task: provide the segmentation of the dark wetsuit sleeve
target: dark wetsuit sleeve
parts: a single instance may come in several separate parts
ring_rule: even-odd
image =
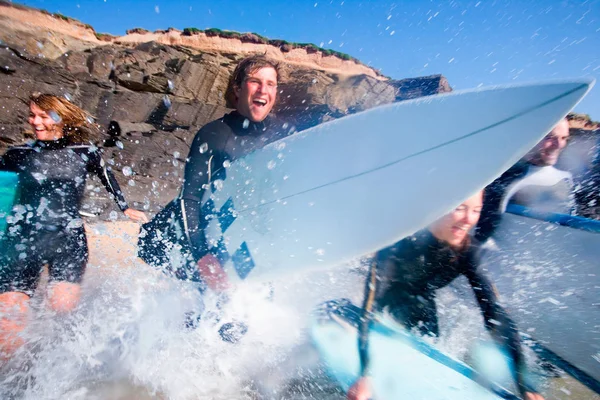
[[[13,172],[18,172],[17,168],[17,164],[15,159],[14,156],[14,152],[10,150],[8,150],[4,155],[0,156],[0,170],[2,171]]]
[[[192,250],[194,258],[198,261],[206,252],[205,239],[200,225],[201,211],[201,201],[204,190],[210,179],[209,169],[213,171],[215,154],[214,150],[206,148],[209,144],[205,134],[205,130],[203,127],[196,135],[191,145],[185,168],[184,180],[181,197],[182,199],[182,211],[185,222],[185,226]]]
[[[100,180],[108,192],[112,194],[121,211],[127,210],[128,206],[120,187],[113,173],[109,170],[107,168],[98,150],[89,150],[86,155],[88,157],[87,164],[87,168],[88,172],[93,173],[98,176]]]
[[[500,224],[502,219],[503,210],[501,210],[501,205],[508,188],[512,183],[526,175],[529,167],[527,163],[520,162],[514,165],[497,179],[485,188],[484,193],[484,202],[481,214],[474,237],[481,243],[485,242],[487,239],[493,235]]]
[[[482,243],[486,241],[495,231],[499,225],[502,217],[502,213],[500,208],[504,192],[505,186],[499,179],[486,187],[484,193],[484,203],[482,208],[481,215],[476,231],[475,236],[478,241]]]
[[[375,257],[371,260],[367,277],[365,284],[364,297],[362,308],[362,313],[358,330],[358,341],[360,364],[361,365],[360,376],[366,376],[368,373],[369,363],[368,346],[369,332],[373,317],[373,312],[380,311],[383,295],[389,286],[394,266],[390,258],[391,249],[386,249],[377,253]]]
[[[514,363],[515,369],[513,377],[519,388],[521,394],[530,391],[536,391],[527,387],[523,378],[525,370],[525,365],[520,343],[520,339],[516,325],[508,315],[504,308],[500,306],[492,282],[478,269],[479,261],[477,255],[471,255],[468,269],[465,274],[472,288],[483,315],[485,326],[490,333],[493,339],[504,349],[508,352]]]

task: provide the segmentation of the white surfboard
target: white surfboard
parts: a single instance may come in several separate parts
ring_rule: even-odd
[[[574,80],[463,91],[427,97],[379,107],[323,124],[274,143],[227,166],[225,180],[216,181],[203,199],[203,216],[210,220],[205,231],[215,254],[220,257],[230,280],[265,278],[300,269],[338,264],[385,247],[429,224],[490,182],[513,164],[531,148],[563,117],[574,107],[593,85],[592,80]]]
[[[520,206],[511,205],[493,237],[499,250],[487,252],[484,258],[484,267],[497,287],[504,303],[522,331],[537,340],[546,348],[588,376],[575,376],[598,392],[600,387],[600,296],[600,222],[582,218],[556,214],[541,214]]]

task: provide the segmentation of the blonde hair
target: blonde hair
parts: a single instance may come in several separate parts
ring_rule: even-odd
[[[34,103],[42,110],[46,112],[54,112],[60,117],[60,121],[63,125],[63,135],[70,143],[83,143],[90,140],[90,129],[94,128],[92,124],[93,117],[87,112],[66,99],[51,94],[41,93],[33,93],[29,98],[30,103]]]

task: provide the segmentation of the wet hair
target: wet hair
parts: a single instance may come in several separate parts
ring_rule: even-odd
[[[71,143],[84,143],[90,140],[91,129],[93,129],[92,122],[93,118],[90,114],[66,99],[51,94],[43,93],[33,93],[29,98],[29,102],[37,105],[42,110],[48,113],[53,113],[60,118],[59,122],[63,124],[63,136]]]
[[[280,64],[270,59],[263,55],[254,55],[245,58],[240,61],[234,70],[229,80],[227,88],[225,93],[226,107],[231,108],[237,108],[237,96],[234,90],[235,87],[241,87],[245,79],[251,74],[262,68],[272,68],[276,71],[278,82],[281,76],[281,68]]]

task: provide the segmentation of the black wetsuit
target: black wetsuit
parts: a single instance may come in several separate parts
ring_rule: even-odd
[[[418,328],[421,333],[438,336],[439,332],[435,299],[437,290],[446,286],[462,274],[468,279],[484,317],[484,323],[494,339],[509,351],[517,371],[515,378],[521,392],[528,391],[520,376],[523,369],[523,360],[518,333],[514,324],[499,304],[491,283],[478,268],[480,261],[480,250],[478,242],[472,240],[463,250],[456,250],[433,236],[429,230],[422,230],[414,235],[404,239],[392,246],[378,252],[371,265],[365,291],[363,314],[359,328],[359,349],[361,364],[361,374],[366,374],[369,362],[368,353],[368,332],[372,317],[372,312],[387,309],[392,316],[409,329]]]
[[[199,130],[192,143],[187,160],[181,197],[182,201],[182,213],[185,221],[184,228],[190,242],[193,257],[196,261],[206,254],[207,250],[201,222],[201,201],[203,192],[210,180],[217,178],[224,179],[226,171],[223,164],[233,161],[261,148],[270,143],[283,138],[293,133],[295,128],[272,117],[268,117],[260,123],[252,122],[234,110],[222,118],[209,123]]]
[[[483,209],[476,230],[475,237],[482,243],[494,234],[501,222],[504,211],[501,206],[512,185],[525,179],[536,166],[524,161],[519,161],[497,179],[485,188]],[[541,207],[540,198],[547,198],[556,209],[551,211],[572,214],[574,209],[572,181],[563,179],[556,181],[552,180],[542,185],[525,186],[511,196],[510,202],[528,207]],[[560,171],[554,169],[555,173]]]
[[[7,219],[8,225],[4,241],[6,252],[0,259],[0,292],[17,291],[31,295],[35,288],[44,263],[49,265],[50,279],[75,283],[79,283],[83,276],[88,257],[88,248],[82,221],[78,213],[84,194],[87,173],[93,173],[98,176],[105,187],[114,197],[121,210],[126,210],[127,206],[115,177],[105,166],[98,149],[91,145],[71,144],[64,138],[55,141],[37,141],[30,145],[11,147],[0,159],[0,170],[15,172],[19,174],[18,193],[13,214]]]

